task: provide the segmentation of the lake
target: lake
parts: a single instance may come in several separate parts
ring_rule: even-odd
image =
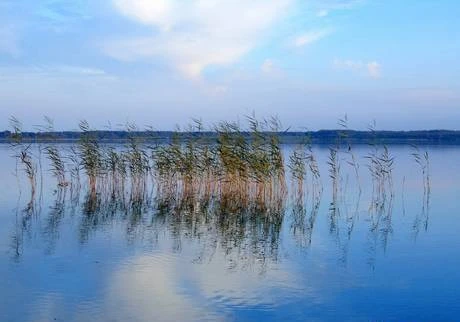
[[[22,171],[15,177],[15,160],[7,144],[0,146],[0,315],[0,321],[320,321],[452,321],[460,319],[460,147],[420,147],[428,151],[430,158],[430,192],[424,191],[423,175],[412,154],[413,148],[405,146],[390,146],[389,151],[395,159],[392,178],[393,196],[387,195],[385,203],[374,204],[372,180],[367,166],[369,146],[355,146],[355,153],[359,161],[359,185],[345,153],[341,154],[341,178],[335,198],[327,165],[328,147],[314,146],[320,168],[322,192],[315,197],[307,188],[303,198],[293,197],[291,182],[287,183],[288,193],[276,216],[262,214],[260,210],[227,211],[222,203],[199,205],[173,210],[153,197],[141,204],[123,205],[117,200],[98,201],[95,206],[83,190],[78,194],[71,193],[70,188],[58,189],[45,163],[43,186],[38,193],[32,209],[29,203],[29,187]],[[293,146],[283,146],[286,159]]]

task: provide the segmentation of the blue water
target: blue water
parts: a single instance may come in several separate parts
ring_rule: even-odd
[[[85,194],[72,203],[69,190],[63,198],[55,190],[52,179],[46,172],[42,199],[32,213],[26,210],[29,194],[27,185],[21,173],[18,182],[14,174],[15,163],[6,145],[0,145],[0,321],[326,321],[460,321],[460,147],[428,147],[431,160],[431,193],[427,204],[424,195],[421,172],[411,157],[412,148],[399,146],[389,147],[395,157],[394,182],[394,197],[380,213],[371,206],[371,183],[366,165],[367,147],[358,148],[362,193],[360,197],[351,168],[342,160],[343,178],[338,200],[332,208],[332,189],[326,166],[327,148],[315,147],[320,163],[324,190],[315,215],[312,200],[307,197],[302,204],[304,211],[300,211],[292,197],[287,199],[282,217],[278,220],[262,219],[255,215],[217,215],[194,212],[177,213],[160,211],[154,202],[137,209],[102,208],[92,213],[85,211]]]

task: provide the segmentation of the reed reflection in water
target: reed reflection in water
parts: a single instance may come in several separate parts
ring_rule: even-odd
[[[180,253],[183,242],[198,241],[201,247],[193,262],[205,262],[211,260],[217,249],[226,254],[230,267],[244,267],[257,264],[262,272],[267,262],[277,262],[280,257],[280,239],[285,225],[300,249],[310,247],[319,213],[327,213],[329,234],[335,240],[337,248],[341,250],[340,261],[346,262],[346,254],[357,222],[362,215],[368,223],[368,237],[369,249],[375,249],[379,243],[384,252],[393,230],[392,221],[395,193],[379,194],[376,199],[374,188],[364,195],[360,186],[351,184],[354,168],[350,168],[350,172],[342,171],[347,183],[343,185],[343,178],[331,180],[332,199],[328,203],[324,188],[313,172],[310,179],[302,178],[305,183],[298,184],[298,177],[289,176],[289,189],[274,190],[259,196],[257,188],[238,194],[234,191],[224,193],[220,192],[211,194],[203,189],[191,190],[182,186],[174,189],[165,189],[160,186],[146,182],[142,193],[133,196],[128,183],[123,190],[114,190],[109,181],[100,180],[96,190],[60,185],[53,192],[54,203],[44,208],[42,202],[33,199],[24,206],[17,206],[16,215],[18,221],[11,242],[17,260],[21,258],[23,238],[32,234],[34,229],[33,224],[40,225],[41,234],[47,241],[46,252],[51,254],[60,235],[60,228],[65,217],[70,217],[73,222],[78,221],[78,239],[81,245],[87,244],[93,235],[114,225],[124,225],[126,241],[133,243],[137,240],[149,240],[154,244],[167,232],[172,241],[171,250]],[[424,190],[421,212],[416,214],[413,223],[413,235],[418,235],[421,226],[428,230],[430,190]]]

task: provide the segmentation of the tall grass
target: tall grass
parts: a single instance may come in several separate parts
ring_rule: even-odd
[[[306,154],[302,145],[296,147],[290,156],[288,166],[290,170],[292,178],[293,183],[296,187],[296,190],[299,196],[299,197],[303,195],[303,191],[304,183],[306,176],[307,172],[307,168],[306,161],[307,163],[307,158]]]
[[[349,157],[348,161],[347,159],[347,164],[348,164],[353,168],[355,176],[355,177],[359,190],[360,195],[362,191],[359,170],[360,166],[357,158],[355,154],[348,136],[348,132],[349,128],[348,123],[348,117],[346,114],[343,118],[339,119],[339,123],[340,127],[344,130],[341,134],[341,138],[344,142],[346,145],[346,153]]]
[[[127,142],[123,145],[105,144],[85,120],[80,123],[81,136],[77,145],[68,148],[57,143],[56,138],[44,135],[53,129],[50,119],[43,128],[40,142],[57,186],[58,200],[55,218],[59,219],[66,191],[71,188],[72,201],[79,200],[79,189],[88,191],[83,203],[85,216],[81,239],[88,238],[90,228],[110,219],[119,210],[130,219],[129,234],[135,234],[136,228],[142,220],[146,209],[153,210],[158,221],[164,213],[173,214],[167,219],[178,225],[188,225],[188,234],[199,234],[196,228],[201,222],[206,229],[214,229],[226,242],[238,245],[246,238],[244,229],[248,227],[255,230],[253,244],[266,247],[271,238],[279,238],[288,190],[286,186],[287,176],[291,179],[294,198],[291,230],[300,245],[308,246],[319,209],[323,189],[319,163],[309,137],[303,138],[302,144],[296,145],[285,161],[279,134],[282,130],[280,122],[275,117],[260,121],[251,115],[242,122],[221,122],[209,128],[214,134],[206,133],[201,120],[194,120],[182,129],[178,127],[168,142],[162,142],[151,132],[148,137],[140,139],[139,128],[134,124],[128,124],[123,128],[129,133]],[[385,242],[392,229],[391,216],[392,212],[394,159],[389,148],[376,140],[369,143],[370,151],[367,157],[373,192],[370,219],[371,233]],[[332,185],[332,201],[330,209],[330,232],[339,235],[340,217],[346,215],[348,239],[350,237],[359,208],[359,199],[351,216],[345,207],[346,200],[338,200],[341,189],[341,178],[346,172],[345,159],[356,179],[357,186],[361,192],[360,164],[348,134],[348,121],[346,117],[338,121],[343,131],[328,151],[326,166]],[[23,170],[31,190],[31,202],[24,213],[32,213],[37,181],[37,155],[31,151],[31,145],[23,143],[22,124],[13,117],[10,122],[13,129],[10,139],[18,167]],[[425,201],[422,213],[414,224],[414,230],[423,223],[428,226],[428,208],[430,189],[430,155],[415,148],[412,156],[422,171]],[[369,129],[375,132],[375,125]],[[212,228],[211,223],[220,226]]]
[[[10,145],[14,152],[14,156],[16,160],[16,170],[15,175],[18,176],[17,170],[20,163],[23,170],[30,184],[31,194],[30,203],[31,205],[35,197],[36,189],[36,182],[37,166],[33,159],[33,156],[31,150],[31,144],[24,144],[22,138],[22,124],[16,117],[12,116],[10,119],[10,126],[12,129],[10,140]]]
[[[157,198],[172,200],[173,204],[182,199],[196,200],[200,202],[210,202],[214,197],[230,204],[235,208],[256,203],[260,205],[275,204],[281,200],[286,191],[284,161],[278,135],[281,125],[276,118],[260,121],[251,116],[247,118],[248,128],[244,129],[237,123],[222,122],[215,127],[217,138],[211,141],[202,133],[203,126],[200,120],[194,120],[184,131],[177,129],[169,143],[161,144],[150,136],[148,144],[138,137],[139,130],[135,124],[127,124],[125,130],[129,132],[127,144],[122,148],[100,143],[100,139],[87,121],[81,121],[79,125],[81,133],[77,146],[64,149],[51,138],[46,138],[44,151],[48,161],[51,173],[56,178],[58,189],[65,189],[70,186],[72,196],[76,195],[82,185],[80,170],[84,172],[88,194],[88,210],[94,209],[101,200],[107,198],[123,200],[127,199],[132,203],[141,203],[149,198],[149,187],[155,186]],[[36,168],[28,147],[21,144],[20,122],[14,122],[15,130],[12,135],[12,142],[16,142],[14,146],[19,151],[18,162],[24,166],[34,193]]]
[[[80,122],[79,127],[83,134],[80,137],[79,147],[80,157],[81,163],[85,171],[88,178],[89,188],[91,196],[96,196],[96,191],[97,177],[101,174],[102,158],[101,151],[98,140],[95,134],[91,129],[88,122],[84,120]]]
[[[311,194],[311,199],[313,203],[316,203],[322,192],[321,176],[318,163],[312,147],[310,135],[303,138],[301,143],[296,146],[290,155],[287,165],[291,175],[291,179],[297,200],[296,202],[300,202],[303,198],[304,194],[308,195]]]
[[[366,157],[369,161],[367,166],[371,175],[373,183],[373,204],[376,205],[383,204],[388,198],[392,199],[394,197],[393,174],[394,158],[391,154],[387,146],[374,139],[373,141],[369,143],[371,151]],[[375,139],[375,121],[368,129],[373,133]]]
[[[68,185],[68,183],[66,179],[66,172],[64,160],[59,150],[56,146],[47,146],[46,149],[46,154],[50,162],[52,175],[57,179],[57,183],[58,187],[64,187]]]
[[[329,167],[329,176],[332,181],[333,202],[334,204],[337,200],[338,195],[340,180],[341,180],[340,173],[339,149],[338,147],[330,147],[329,150],[329,154],[327,163]]]
[[[421,152],[419,148],[414,145],[412,146],[414,150],[412,154],[413,157],[415,161],[419,167],[422,173],[423,185],[424,190],[424,194],[429,195],[430,193],[431,188],[430,177],[430,159],[428,151]]]
[[[183,129],[177,128],[168,142],[160,142],[152,130],[147,138],[139,138],[140,129],[134,124],[127,124],[124,129],[129,134],[125,145],[102,144],[97,132],[92,129],[87,121],[81,121],[79,125],[81,133],[78,145],[64,149],[50,134],[54,128],[52,121],[46,118],[40,137],[50,170],[59,189],[70,187],[72,196],[77,196],[82,186],[89,193],[88,209],[93,209],[101,202],[108,199],[126,201],[132,204],[141,204],[155,197],[180,208],[183,201],[209,204],[218,200],[229,209],[240,209],[245,207],[276,208],[287,195],[286,170],[290,176],[297,199],[301,200],[310,194],[313,205],[321,198],[322,186],[320,168],[309,137],[303,138],[303,142],[294,148],[288,159],[284,159],[279,133],[283,129],[277,118],[259,119],[250,114],[241,122],[219,122],[206,131],[201,120],[194,120]],[[375,140],[369,143],[370,151],[366,157],[373,188],[373,205],[380,205],[394,196],[393,177],[394,158],[388,147]],[[348,120],[346,116],[338,122],[342,129],[334,145],[330,146],[327,161],[328,172],[332,185],[332,208],[336,203],[341,189],[342,161],[346,160],[356,178],[356,184],[361,192],[360,164],[348,137]],[[30,144],[24,144],[22,138],[22,124],[13,117],[10,121],[12,129],[10,141],[18,164],[23,170],[30,185],[32,200],[36,190],[37,163]],[[430,162],[428,152],[422,153],[416,149],[413,156],[423,173],[424,190],[429,196],[430,186]],[[369,129],[375,133],[375,125]]]

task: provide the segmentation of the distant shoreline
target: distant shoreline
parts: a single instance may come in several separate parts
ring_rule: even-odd
[[[280,132],[276,133],[283,144],[309,143],[318,145],[327,144],[336,144],[337,142],[355,144],[367,144],[371,143],[380,144],[404,144],[427,145],[460,145],[460,131],[450,130],[395,131],[374,131],[334,130],[318,130],[320,131],[298,132]],[[134,137],[142,140],[146,142],[158,142],[163,143],[171,141],[174,137],[178,137],[182,140],[193,138],[200,138],[212,141],[217,138],[217,133],[212,131],[194,132],[150,131],[139,131],[135,132],[121,131],[92,131],[91,133],[96,136],[101,143],[123,143]],[[27,143],[43,142],[62,143],[73,143],[79,140],[82,132],[74,131],[58,131],[54,132],[21,132],[22,142]],[[11,140],[11,132],[6,131],[0,132],[0,143],[9,143]],[[241,132],[249,138],[251,134],[248,132]],[[273,132],[263,132],[267,134],[276,134]]]

